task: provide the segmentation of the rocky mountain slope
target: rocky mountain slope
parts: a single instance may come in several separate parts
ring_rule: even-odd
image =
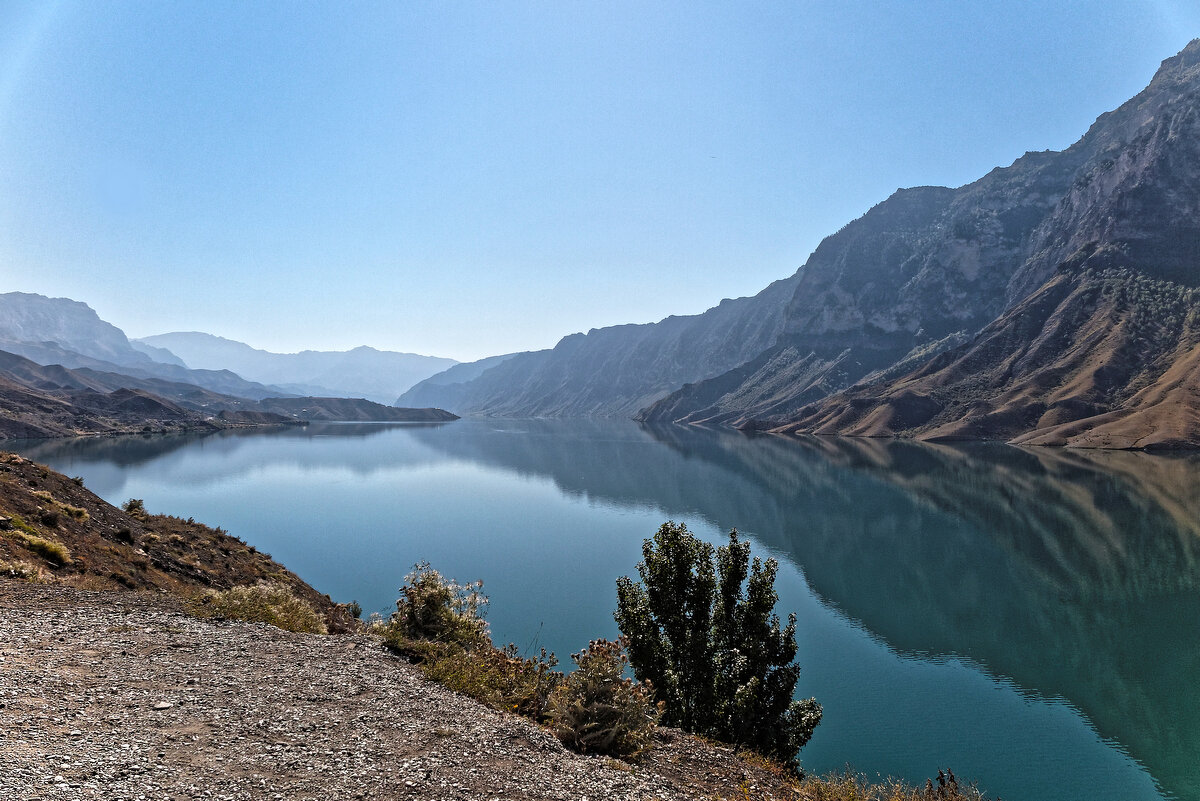
[[[1068,268],[987,327],[971,343],[938,356],[911,373],[889,381],[863,384],[803,409],[798,419],[778,430],[790,432],[837,433],[861,436],[914,436],[924,439],[1010,439],[1021,443],[1105,447],[1163,448],[1200,446],[1200,292],[1150,278],[1128,268],[1095,266],[1113,259],[1122,264],[1121,254],[1106,250]]]
[[[125,334],[118,328],[104,321],[86,304],[64,298],[52,298],[30,293],[13,292],[0,294],[0,341],[41,343],[46,342],[57,343],[65,350],[114,364],[129,366],[145,366],[153,361],[149,356],[132,348]]]
[[[210,430],[219,426],[197,411],[197,405],[221,397],[188,384],[173,385],[162,381],[148,381],[88,370],[74,371],[57,365],[45,367],[16,355],[0,351],[0,439],[72,436],[84,434],[125,433],[144,430]],[[193,406],[190,410],[164,395],[173,395],[180,401]],[[178,391],[157,394],[147,388],[170,390],[172,386]]]
[[[1092,289],[1120,284],[1129,298],[1149,293],[1164,303],[1188,304],[1183,294],[1200,280],[1200,39],[1164,62],[1147,88],[1119,108],[1100,117],[1087,133],[1066,151],[1032,152],[962,188],[927,187],[901,190],[823,241],[798,273],[755,297],[730,302],[692,318],[668,318],[657,325],[623,326],[567,337],[550,351],[519,355],[475,378],[444,387],[421,385],[422,397],[461,413],[520,416],[633,415],[646,422],[711,423],[783,430],[914,436],[1027,437],[1024,441],[1122,445],[1188,444],[1194,440],[1187,368],[1192,330],[1181,319],[1159,320],[1152,346],[1137,339],[1086,343],[1066,326],[1043,338],[1042,359],[1120,361],[1142,345],[1154,352],[1138,356],[1147,365],[1134,371],[1116,363],[1101,373],[1112,383],[1075,396],[1044,377],[1009,376],[971,385],[992,408],[971,407],[971,420],[990,415],[988,423],[942,427],[957,414],[968,414],[965,388],[952,401],[944,399],[955,379],[942,377],[942,395],[931,396],[907,383],[916,400],[896,401],[906,383],[915,373],[958,360],[996,326],[1009,326],[1010,349],[1032,344],[1041,329],[1029,327],[1029,313],[1043,313],[1043,324],[1083,314],[1094,328],[1122,325],[1148,336],[1158,312],[1148,294],[1135,308],[1094,305]],[[1079,427],[1041,430],[1112,412],[1123,422],[1097,417],[1105,434],[1087,437]],[[1023,405],[991,396],[1012,390],[1007,381],[1026,381]],[[1068,309],[1045,308],[1045,297],[1068,298]],[[889,409],[862,413],[876,395]],[[978,350],[973,370],[990,363]],[[985,350],[998,359],[995,342]],[[1018,371],[1032,363],[1016,359]]]
[[[1200,283],[1200,42],[1194,42],[1179,55],[1165,62],[1148,89],[1112,114],[1101,118],[1080,144],[1090,143],[1096,153],[1077,171],[1070,188],[1035,233],[1030,253],[1010,282],[1009,294],[1019,300],[974,338],[911,371],[893,371],[792,414],[780,430],[932,438],[1002,438],[1024,443],[1106,447],[1200,447],[1200,366],[1197,287]]]
[[[518,354],[486,369],[472,380],[442,384],[433,379],[420,383],[396,403],[432,405],[458,413],[518,416],[629,416],[682,384],[732,368],[772,345],[781,331],[784,310],[798,279],[798,275],[773,283],[754,297],[728,300],[700,315],[669,317],[655,324],[613,326],[564,337],[553,349]]]
[[[243,343],[200,332],[178,332],[145,337],[134,343],[135,347],[165,349],[179,357],[191,368],[231,370],[246,379],[274,385],[298,395],[360,397],[381,403],[389,403],[418,382],[457,364],[453,359],[377,350],[364,346],[342,352],[304,351],[297,353],[283,354],[257,349]]]
[[[1164,63],[1145,91],[1097,121],[1081,140],[1064,152],[1031,154],[959,190],[918,190],[925,198],[898,194],[822,244],[811,260],[791,305],[785,332],[775,348],[736,370],[674,393],[640,414],[646,420],[728,423],[783,431],[966,438],[1020,438],[1026,442],[1132,447],[1197,444],[1195,401],[1187,391],[1192,335],[1190,288],[1200,279],[1200,40]],[[1106,430],[1091,437],[1088,417]],[[1112,411],[1124,422],[1098,417]]]

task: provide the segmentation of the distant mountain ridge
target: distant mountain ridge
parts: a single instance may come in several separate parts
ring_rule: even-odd
[[[0,350],[19,355],[43,365],[60,365],[70,369],[83,368],[125,375],[140,379],[156,379],[193,385],[214,392],[248,398],[261,398],[289,394],[286,389],[246,380],[227,369],[190,370],[173,354],[149,349],[139,350],[119,328],[101,319],[96,312],[84,303],[65,298],[52,298],[29,293],[0,293]],[[167,361],[158,361],[154,356],[160,356]]]
[[[380,403],[389,404],[413,385],[458,363],[452,359],[378,350],[367,346],[361,346],[348,351],[306,351],[288,354],[275,353],[254,348],[244,343],[201,332],[176,332],[140,338],[134,342],[135,346],[166,349],[193,368],[228,369],[247,379],[280,387],[294,394],[352,397],[361,397]]]
[[[736,366],[772,344],[781,331],[784,310],[798,279],[798,275],[775,282],[753,297],[726,300],[700,315],[669,317],[657,323],[615,326],[566,336],[552,349],[518,354],[486,369],[470,381],[441,384],[436,377],[421,383],[396,401],[407,405],[415,400],[458,413],[509,416],[630,416],[678,386]]]
[[[12,342],[56,343],[66,350],[96,359],[123,366],[147,366],[153,361],[149,356],[134,349],[124,333],[117,327],[100,319],[96,312],[84,303],[64,298],[52,298],[30,293],[12,292],[0,294],[0,339]]]

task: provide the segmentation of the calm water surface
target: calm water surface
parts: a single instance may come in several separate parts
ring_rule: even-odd
[[[780,610],[797,612],[801,670],[798,693],[821,700],[826,716],[801,758],[810,773],[853,767],[920,783],[947,765],[1005,801],[1200,799],[1200,462],[1197,458],[827,439],[795,440],[712,431],[588,421],[463,421],[441,426],[327,425],[248,433],[21,443],[20,452],[75,476],[112,503],[142,497],[149,509],[218,524],[272,555],[333,598],[387,613],[411,564],[424,559],[458,580],[484,579],[494,640],[570,655],[596,636],[614,636],[615,578],[635,570],[642,540],[670,518],[716,543],[731,526],[748,535],[758,553],[778,557]]]

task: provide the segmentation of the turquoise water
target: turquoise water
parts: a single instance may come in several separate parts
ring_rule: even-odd
[[[1200,799],[1200,459],[1128,453],[1078,453],[981,445],[956,447],[823,438],[799,440],[617,422],[465,420],[438,426],[328,424],[271,431],[20,443],[18,450],[69,475],[83,475],[88,487],[115,504],[138,496],[148,508],[220,525],[271,554],[325,593],[387,614],[409,567],[420,559],[461,580],[484,579],[494,639],[534,651],[543,645],[566,658],[596,636],[614,636],[615,578],[635,571],[642,540],[670,518],[715,542],[732,526],[747,534],[757,552],[780,559],[780,611],[797,613],[801,694],[823,702],[825,718],[801,757],[810,773],[853,768],[921,783],[945,766],[1006,801]]]

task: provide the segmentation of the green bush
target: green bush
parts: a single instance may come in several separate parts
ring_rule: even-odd
[[[444,577],[426,562],[420,562],[407,576],[389,625],[406,638],[459,644],[469,647],[490,642],[487,625],[483,618],[483,611],[487,603],[487,596],[482,594],[482,581],[462,585]]]
[[[750,748],[799,770],[796,754],[810,738],[821,717],[821,706],[813,699],[798,701],[792,698],[800,667],[793,662],[796,652],[794,614],[783,628],[774,610],[778,596],[773,587],[778,567],[774,559],[750,561],[750,543],[740,542],[736,530],[730,532],[729,544],[714,550],[711,546],[696,539],[683,524],[665,523],[643,546],[644,561],[638,565],[641,584],[626,576],[617,580],[618,608],[614,617],[627,640],[631,662],[638,680],[649,680],[664,707],[663,721],[687,731]]]
[[[295,595],[290,588],[281,584],[265,582],[250,586],[238,586],[222,592],[210,592],[200,597],[193,606],[193,612],[204,617],[218,617],[270,624],[286,631],[325,634],[327,630],[319,614],[309,603]]]
[[[558,664],[556,658],[543,649],[539,657],[528,659],[519,656],[515,644],[499,649],[492,644],[482,613],[487,603],[480,581],[463,585],[445,577],[426,562],[416,564],[406,578],[395,612],[387,622],[376,624],[374,630],[389,648],[417,662],[426,677],[498,709],[517,713],[539,720],[545,719],[549,695],[562,676],[552,669]]]
[[[625,756],[635,755],[650,743],[661,711],[653,700],[653,689],[648,682],[635,683],[622,675],[628,662],[623,641],[593,640],[587,649],[571,656],[578,668],[564,679],[550,696],[550,722],[556,734],[563,743],[580,752]]]

